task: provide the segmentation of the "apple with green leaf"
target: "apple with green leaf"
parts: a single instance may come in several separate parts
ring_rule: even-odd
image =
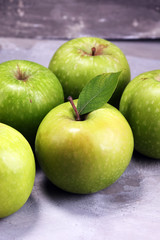
[[[122,72],[116,89],[114,93],[109,102],[113,105],[117,107],[122,93],[124,89],[130,80],[130,69],[126,58],[122,51],[118,47],[112,43],[106,40],[98,38],[92,37],[82,37],[75,39],[71,40],[65,43],[56,51],[51,60],[49,65],[49,69],[55,74],[61,83],[64,91],[65,99],[70,95],[75,99],[79,97],[79,95],[83,88],[90,80],[98,75],[105,73],[122,71]]]
[[[120,104],[120,111],[125,117],[128,121],[133,131],[135,142],[135,149],[139,152],[149,157],[156,158],[160,159],[160,70],[155,70],[153,71],[145,72],[136,77],[129,83],[124,92],[121,99]]]
[[[61,85],[56,76],[48,69],[36,63],[28,61],[22,60],[12,60],[0,64],[0,121],[11,126],[15,128],[23,134],[33,146],[37,129],[40,123],[46,114],[54,107],[64,102],[63,90]]]
[[[112,73],[108,74],[102,74],[93,79],[85,86],[80,95],[78,100],[73,101],[72,97],[68,97],[69,102],[60,105],[49,112],[43,120],[40,125],[37,132],[35,144],[35,149],[36,155],[42,169],[48,178],[58,187],[69,192],[84,194],[96,192],[109,186],[119,178],[128,166],[133,152],[133,139],[132,132],[129,125],[121,113],[114,107],[106,103],[109,99],[116,88],[120,74],[121,73]]]
[[[35,162],[33,153],[31,148],[29,144],[22,134],[13,128],[5,124],[0,123],[0,218],[8,216],[15,212],[23,206],[29,197],[33,187],[35,176]]]

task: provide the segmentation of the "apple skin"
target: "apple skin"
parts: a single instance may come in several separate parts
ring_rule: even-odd
[[[5,124],[0,123],[0,143],[1,141],[0,148],[0,218],[8,216],[15,212],[23,206],[29,197],[33,187],[35,176],[35,162],[33,153],[29,144],[22,134],[13,128]]]
[[[60,104],[64,102],[64,98],[63,91],[62,87],[56,76],[48,69],[36,63],[28,61],[22,60],[12,60],[0,64],[0,122],[4,123],[11,126],[21,132],[33,146],[34,144],[37,129],[40,123],[44,117],[51,109]],[[20,81],[19,78],[23,78]]]
[[[119,178],[128,166],[133,152],[133,137],[131,129],[125,118],[123,116],[116,108],[108,104],[104,105],[103,107],[88,114],[84,121],[76,121],[73,110],[69,102],[67,102],[58,106],[48,113],[40,125],[37,132],[35,144],[35,149],[37,158],[42,169],[51,182],[63,190],[74,193],[86,194],[96,192],[109,186]],[[77,105],[77,100],[73,102]]]
[[[118,108],[121,95],[124,89],[130,80],[130,69],[127,61],[125,56],[121,50],[117,46],[110,42],[106,40],[98,38],[90,37],[84,37],[80,38],[74,39],[65,43],[56,51],[51,60],[49,65],[49,69],[55,74],[61,83],[64,91],[65,100],[68,96],[72,96],[74,99],[78,98],[80,93],[85,85],[93,78],[103,73],[115,72],[122,71],[119,81],[118,85],[115,92],[109,102]],[[96,47],[95,56],[92,56],[91,52],[93,47]]]
[[[136,77],[129,83],[124,92],[121,99],[120,104],[120,111],[125,117],[128,121],[132,129],[134,137],[135,143],[135,149],[142,154],[152,158],[160,159],[160,70],[155,70],[153,71],[145,72]]]

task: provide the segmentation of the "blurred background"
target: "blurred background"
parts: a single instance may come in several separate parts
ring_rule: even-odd
[[[95,36],[105,38],[110,40],[137,39],[160,39],[160,0],[135,0],[131,1],[125,0],[71,0],[47,0],[43,1],[35,0],[0,0],[0,37],[34,38],[35,39],[69,39],[84,36]]]

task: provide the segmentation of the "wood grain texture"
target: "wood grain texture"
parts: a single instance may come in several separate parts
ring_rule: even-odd
[[[47,0],[43,1],[35,0],[0,0],[0,37],[20,37],[25,38],[48,39],[68,39],[83,36],[96,36],[111,39],[155,39],[160,38],[160,0],[136,0],[132,1],[124,0],[90,0]]]

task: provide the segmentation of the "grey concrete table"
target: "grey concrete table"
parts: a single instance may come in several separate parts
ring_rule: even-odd
[[[97,193],[90,195],[79,195],[67,193],[53,186],[46,178],[40,169],[38,169],[32,194],[25,205],[16,213],[9,217],[0,220],[0,240],[46,240],[50,239],[61,240],[118,240],[156,240],[160,239],[160,161],[149,159],[137,153],[134,153],[131,163],[125,172],[115,184]],[[47,67],[53,53],[64,41],[49,41],[13,39],[6,39],[0,38],[0,62],[12,59],[25,59],[35,61]],[[130,65],[132,74],[132,78],[145,71],[156,69],[160,69],[160,42],[115,42],[123,50],[126,55]]]

